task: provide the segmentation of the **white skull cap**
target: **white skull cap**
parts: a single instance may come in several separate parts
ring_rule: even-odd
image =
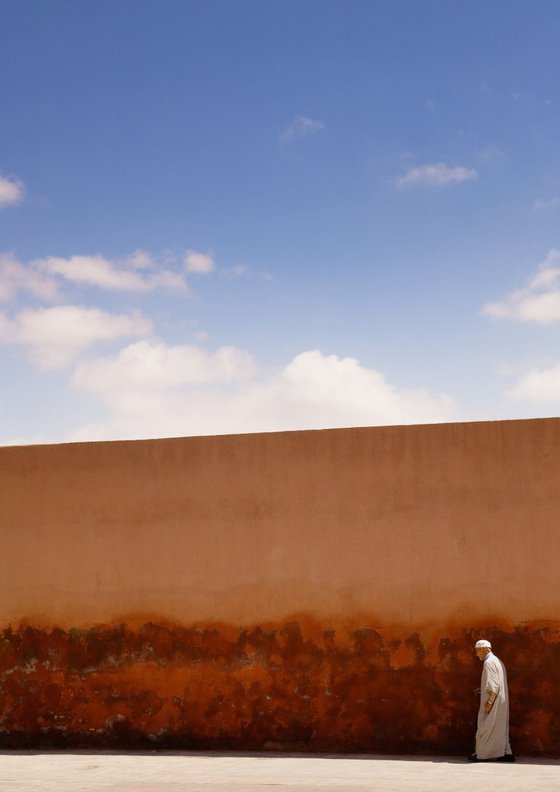
[[[487,640],[483,639],[478,641],[475,645],[475,648],[478,649],[483,648],[487,648],[491,649],[491,643]]]

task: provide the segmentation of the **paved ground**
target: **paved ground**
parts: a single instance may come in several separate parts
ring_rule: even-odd
[[[560,761],[523,760],[514,765],[484,764],[470,765],[455,758],[313,756],[292,756],[267,754],[195,753],[170,753],[132,754],[80,752],[64,753],[0,752],[0,792],[198,792],[275,792],[274,788],[288,792],[337,792],[363,790],[370,792],[478,792],[485,789],[495,792],[530,792],[538,790],[560,790]]]

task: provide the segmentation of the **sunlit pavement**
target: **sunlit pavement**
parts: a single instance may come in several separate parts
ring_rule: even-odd
[[[225,792],[272,792],[272,787],[298,792],[317,790],[324,792],[351,790],[426,792],[466,792],[484,789],[500,792],[539,790],[560,790],[560,760],[520,759],[516,764],[469,764],[458,758],[353,756],[209,753],[170,753],[160,752],[137,754],[77,752],[65,753],[0,752],[0,790],[7,792],[80,792],[84,790],[99,792]]]

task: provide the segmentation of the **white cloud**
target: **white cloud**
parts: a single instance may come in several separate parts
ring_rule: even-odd
[[[204,274],[208,274],[214,270],[215,266],[213,252],[203,253],[192,250],[188,250],[185,259],[185,267],[188,273]]]
[[[8,318],[0,311],[0,342],[9,343],[12,337],[13,333],[13,329],[12,324]]]
[[[105,395],[109,392],[161,391],[185,385],[228,383],[253,376],[254,364],[249,354],[233,347],[221,347],[213,355],[196,346],[182,345],[170,346],[161,341],[143,340],[125,347],[117,355],[86,362],[77,367],[72,381],[76,387]]]
[[[224,271],[224,274],[228,275],[232,277],[241,277],[246,276],[249,272],[249,267],[246,265],[236,265]]]
[[[153,273],[147,281],[151,289],[161,288],[168,291],[183,292],[188,292],[188,286],[183,276],[176,272],[169,270],[163,270],[159,272]]]
[[[403,390],[389,384],[381,373],[364,367],[356,359],[325,356],[318,351],[305,352],[297,356],[281,371],[266,378],[255,376],[255,365],[248,353],[232,348],[220,349],[212,355],[194,347],[171,347],[159,342],[140,342],[127,347],[114,357],[101,358],[81,365],[72,379],[75,387],[94,393],[109,409],[110,416],[106,423],[86,426],[74,433],[72,440],[155,437],[410,423],[434,422],[456,418],[456,407],[448,396],[434,396],[423,390]]]
[[[126,292],[147,293],[159,288],[171,291],[186,293],[187,285],[184,275],[179,272],[163,267],[146,252],[139,250],[124,258],[111,260],[100,255],[90,256],[76,255],[68,257],[48,257],[25,263],[18,260],[12,253],[0,253],[0,301],[14,300],[19,292],[26,292],[39,299],[50,301],[61,297],[60,284],[66,281],[82,287],[95,287],[115,292]]]
[[[535,211],[552,210],[557,209],[560,205],[560,196],[554,196],[547,199],[539,199],[534,202],[533,208]]]
[[[462,166],[456,166],[452,167],[441,162],[420,166],[416,166],[411,168],[401,177],[397,179],[395,183],[399,187],[426,186],[443,186],[460,183],[476,179],[478,175],[476,171]]]
[[[186,291],[186,282],[180,274],[169,270],[157,270],[157,264],[146,251],[136,251],[131,256],[121,259],[111,260],[99,255],[91,256],[75,255],[68,258],[50,257],[36,261],[35,266],[41,271],[86,286],[93,286],[114,291],[148,292],[160,287],[165,289]]]
[[[507,154],[498,146],[494,144],[489,144],[475,151],[476,160],[484,164],[495,163],[499,162],[504,163],[509,161]]]
[[[25,188],[23,182],[16,178],[2,176],[0,173],[0,209],[7,206],[15,206],[21,204],[24,198]]]
[[[556,266],[560,259],[560,251],[551,249],[546,258],[539,266],[537,272],[529,281],[525,288],[514,291],[507,295],[500,301],[486,303],[481,310],[483,314],[494,319],[511,319],[523,322],[530,322],[540,324],[548,324],[560,321],[560,266]]]
[[[155,263],[153,257],[146,251],[138,249],[124,259],[126,265],[132,269],[146,270],[154,267]]]
[[[51,257],[36,262],[42,269],[52,275],[59,275],[68,280],[86,285],[93,285],[103,288],[120,291],[149,291],[149,286],[137,272],[117,269],[106,259],[101,256],[84,256],[76,255],[69,258]]]
[[[152,328],[152,324],[138,313],[126,314],[113,314],[96,309],[78,306],[56,306],[58,307],[24,310],[20,312],[11,320],[0,314],[0,342],[19,345],[27,349],[31,361],[40,369],[55,369],[64,367],[73,361],[86,349],[99,342],[107,342],[123,337],[150,335]]]
[[[287,126],[280,136],[281,142],[286,142],[302,138],[308,137],[324,129],[325,125],[321,120],[312,118],[307,116],[298,116]]]
[[[547,369],[539,370],[535,369],[531,370],[519,381],[517,385],[508,392],[510,399],[528,401],[535,404],[542,404],[552,402],[560,403],[560,364]]]
[[[0,253],[0,302],[6,302],[14,299],[19,292],[26,292],[39,299],[50,301],[55,299],[59,296],[57,284],[53,279],[45,275],[32,266],[23,264],[12,255],[7,253]]]
[[[246,265],[235,265],[235,266],[222,270],[223,275],[232,278],[255,278],[269,281],[273,281],[274,277],[266,270],[262,270],[254,269]]]

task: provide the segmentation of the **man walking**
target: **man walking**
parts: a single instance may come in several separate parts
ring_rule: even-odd
[[[480,693],[480,705],[478,715],[475,753],[468,758],[472,761],[492,761],[511,762],[515,761],[509,742],[509,700],[506,671],[504,665],[492,652],[490,642],[486,640],[479,640],[475,646],[475,651],[478,657],[483,663]]]

